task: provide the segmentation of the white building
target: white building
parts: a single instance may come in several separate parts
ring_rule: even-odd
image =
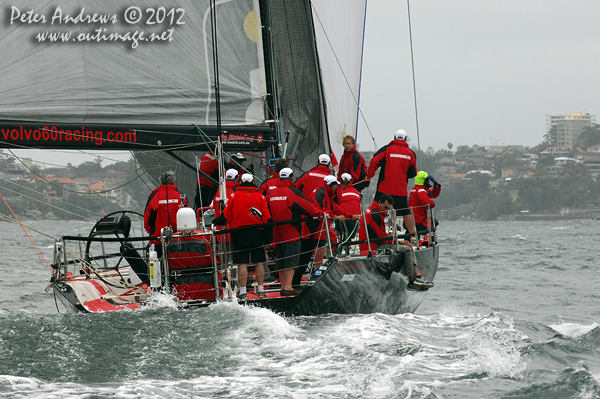
[[[595,124],[596,116],[585,112],[584,110],[574,110],[568,115],[546,115],[546,134],[553,127],[557,128],[556,142],[552,144],[559,147],[574,147],[580,134],[585,127],[589,127],[593,122]]]

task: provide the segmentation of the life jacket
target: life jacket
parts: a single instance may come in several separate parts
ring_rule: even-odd
[[[407,183],[409,178],[415,177],[417,172],[416,156],[412,150],[408,147],[408,143],[403,140],[393,140],[388,144],[377,151],[370,162],[367,172],[367,176],[371,178],[375,175],[375,171],[380,167],[379,179],[377,185],[377,191],[394,196],[402,196],[406,197],[408,193]]]
[[[272,220],[275,222],[301,218],[303,216],[317,217],[322,215],[323,211],[318,208],[303,195],[299,190],[294,187],[292,183],[288,178],[280,181],[279,186],[274,189],[268,194],[266,198],[270,211]],[[302,226],[302,222],[298,221],[290,224],[279,225],[273,227],[273,236],[276,243],[296,241],[301,238]]]

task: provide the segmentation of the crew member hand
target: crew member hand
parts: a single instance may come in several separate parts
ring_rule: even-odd
[[[346,218],[342,215],[337,215],[339,216],[334,216],[333,220],[334,219],[337,220],[342,221],[342,222],[346,220]]]
[[[361,217],[361,215],[359,214],[354,214],[356,215],[352,215],[352,219],[356,221],[359,221]]]

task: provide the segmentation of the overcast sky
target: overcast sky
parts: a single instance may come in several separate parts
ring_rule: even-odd
[[[451,142],[455,148],[459,145],[484,144],[488,137],[503,137],[506,144],[533,146],[541,142],[545,131],[545,116],[549,114],[567,114],[576,109],[583,109],[592,114],[600,113],[600,0],[410,0],[421,147],[424,151],[429,145],[437,150]],[[362,111],[379,147],[388,143],[397,129],[403,128],[410,134],[412,145],[417,143],[412,81],[406,0],[368,0],[361,96]],[[366,124],[361,120],[358,137],[361,151],[374,149]]]
[[[421,146],[424,151],[430,146],[437,150],[452,142],[455,148],[459,145],[484,144],[488,137],[503,137],[506,143],[533,146],[541,142],[545,131],[545,116],[549,114],[566,114],[575,109],[583,109],[592,114],[600,113],[600,0],[411,0],[411,11]],[[368,0],[361,96],[362,112],[379,148],[390,140],[399,127],[408,131],[412,146],[417,144],[409,43],[406,0]],[[28,150],[27,155],[58,164],[79,163],[92,158],[83,155],[58,153],[41,156]],[[365,124],[361,117],[358,138],[361,151],[375,149]],[[112,159],[126,159],[129,155],[105,154]]]

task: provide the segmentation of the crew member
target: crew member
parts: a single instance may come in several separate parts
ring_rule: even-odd
[[[333,241],[338,240],[330,226],[329,220],[327,220],[327,224],[324,219],[317,223],[310,221],[305,222],[303,226],[300,262],[300,266],[296,271],[293,282],[294,287],[299,285],[303,274],[310,261],[313,250],[315,251],[315,269],[318,269],[322,263],[324,255],[324,245],[327,240],[327,235],[324,229],[328,229],[330,237]],[[343,209],[333,201],[332,197],[336,192],[338,188],[338,181],[334,176],[328,175],[323,179],[318,187],[314,189],[309,199],[324,212],[328,214],[329,219],[335,219],[342,222],[348,218],[360,219],[360,215],[353,215]]]
[[[230,160],[226,165],[226,169],[233,169],[237,170],[240,175],[246,173],[244,168],[243,166],[243,162],[247,160],[246,159],[240,152],[233,154],[230,156]],[[251,169],[250,172],[252,172]]]
[[[434,229],[438,225],[438,221],[434,219],[431,223],[427,213],[427,205],[431,208],[435,208],[435,203],[431,198],[437,198],[441,191],[441,186],[433,176],[424,171],[417,172],[415,179],[415,185],[410,192],[408,203],[409,207],[413,210],[415,226],[418,233],[428,230],[428,228]]]
[[[271,213],[271,217],[274,222],[298,219],[304,216],[318,217],[322,215],[323,211],[316,207],[297,189],[293,185],[292,181],[293,175],[292,169],[286,167],[280,170],[278,176],[279,182],[275,188],[269,192],[266,198]],[[286,296],[296,295],[299,291],[293,289],[292,282],[295,271],[298,267],[301,248],[301,240],[302,224],[299,220],[289,224],[274,226],[273,234],[277,239],[276,247],[277,259],[276,269],[279,273],[281,287],[280,296]]]
[[[392,207],[394,202],[394,198],[387,194],[382,194],[376,202],[375,200],[365,213],[366,230],[365,223],[361,223],[359,230],[359,239],[365,241],[359,245],[361,251],[361,255],[373,254],[381,244],[391,244],[395,241],[391,239],[381,241],[380,239],[388,237],[385,227],[385,216]],[[402,273],[409,277],[408,289],[427,289],[435,285],[428,281],[421,274],[418,269],[417,260],[414,254],[414,249],[408,241],[399,242],[399,250],[404,253],[404,260],[402,266]],[[366,241],[368,235],[370,247]],[[377,240],[375,243],[369,240]]]
[[[355,137],[348,135],[343,138],[344,152],[340,160],[339,173],[340,175],[346,173],[350,174],[352,179],[352,183],[355,189],[360,192],[370,184],[366,179],[367,173],[366,163],[362,155],[357,151]]]
[[[408,179],[415,177],[417,172],[416,157],[414,153],[409,147],[406,141],[407,136],[405,131],[401,129],[395,133],[395,139],[375,153],[369,165],[367,176],[368,182],[374,176],[377,168],[380,168],[379,178],[375,198],[376,201],[384,194],[392,195],[394,208],[398,216],[402,216],[410,234],[414,233],[414,223],[409,211],[407,197],[408,191],[407,189]]]
[[[314,190],[321,186],[324,178],[331,175],[330,158],[327,154],[321,154],[318,159],[318,164],[314,167],[305,173],[296,181],[295,186],[298,189],[308,198],[310,198]]]
[[[225,183],[226,187],[226,196],[222,199],[220,196],[220,189],[217,193],[213,199],[212,204],[215,214],[215,218],[220,216],[227,202],[231,197],[237,188],[238,186],[238,171],[234,169],[229,169],[226,173],[226,179]],[[221,243],[222,242],[226,242],[227,243],[231,242],[231,235],[226,233],[224,241],[222,239],[222,235],[217,235],[217,241]],[[226,226],[225,228],[230,228],[230,226]],[[217,228],[218,231],[221,228]]]
[[[281,170],[288,167],[288,160],[284,158],[280,158],[280,159],[276,161],[273,171],[274,172],[273,176],[263,182],[259,188],[259,190],[263,196],[268,196],[269,192],[275,189],[279,184],[282,180],[279,179],[279,174]]]
[[[161,174],[159,178],[161,185],[150,193],[146,206],[144,216],[144,227],[150,236],[160,236],[162,228],[170,227],[175,231],[177,227],[177,221],[176,217],[177,211],[183,206],[190,206],[184,196],[180,191],[178,187],[174,185],[176,178],[174,171],[168,171]],[[162,256],[162,248],[160,240],[154,240],[155,249],[159,257]]]
[[[208,207],[210,203],[217,191],[218,187],[201,173],[200,172],[198,179],[194,201],[194,208],[197,212],[200,207]],[[200,160],[199,170],[206,175],[211,177],[215,182],[219,182],[219,162],[212,152],[208,152],[202,156]]]
[[[228,222],[232,228],[265,223],[270,219],[270,212],[264,197],[260,194],[251,174],[242,174],[241,182],[229,200],[220,217],[215,219],[213,223],[222,225]],[[238,264],[238,281],[240,289],[238,300],[242,301],[247,300],[246,286],[248,274],[247,267],[250,262],[255,264],[255,278],[258,284],[258,296],[260,300],[266,298],[263,285],[264,279],[264,268],[263,264],[266,260],[263,238],[264,228],[254,228],[250,230],[235,231],[231,233],[233,248],[232,261]]]
[[[359,192],[354,188],[352,182],[351,184],[352,176],[348,173],[343,173],[341,176],[341,185],[338,192],[339,207],[353,215],[361,214],[361,197]],[[357,221],[352,219],[348,219],[343,222],[336,222],[337,229],[340,240],[345,239],[355,231]]]

